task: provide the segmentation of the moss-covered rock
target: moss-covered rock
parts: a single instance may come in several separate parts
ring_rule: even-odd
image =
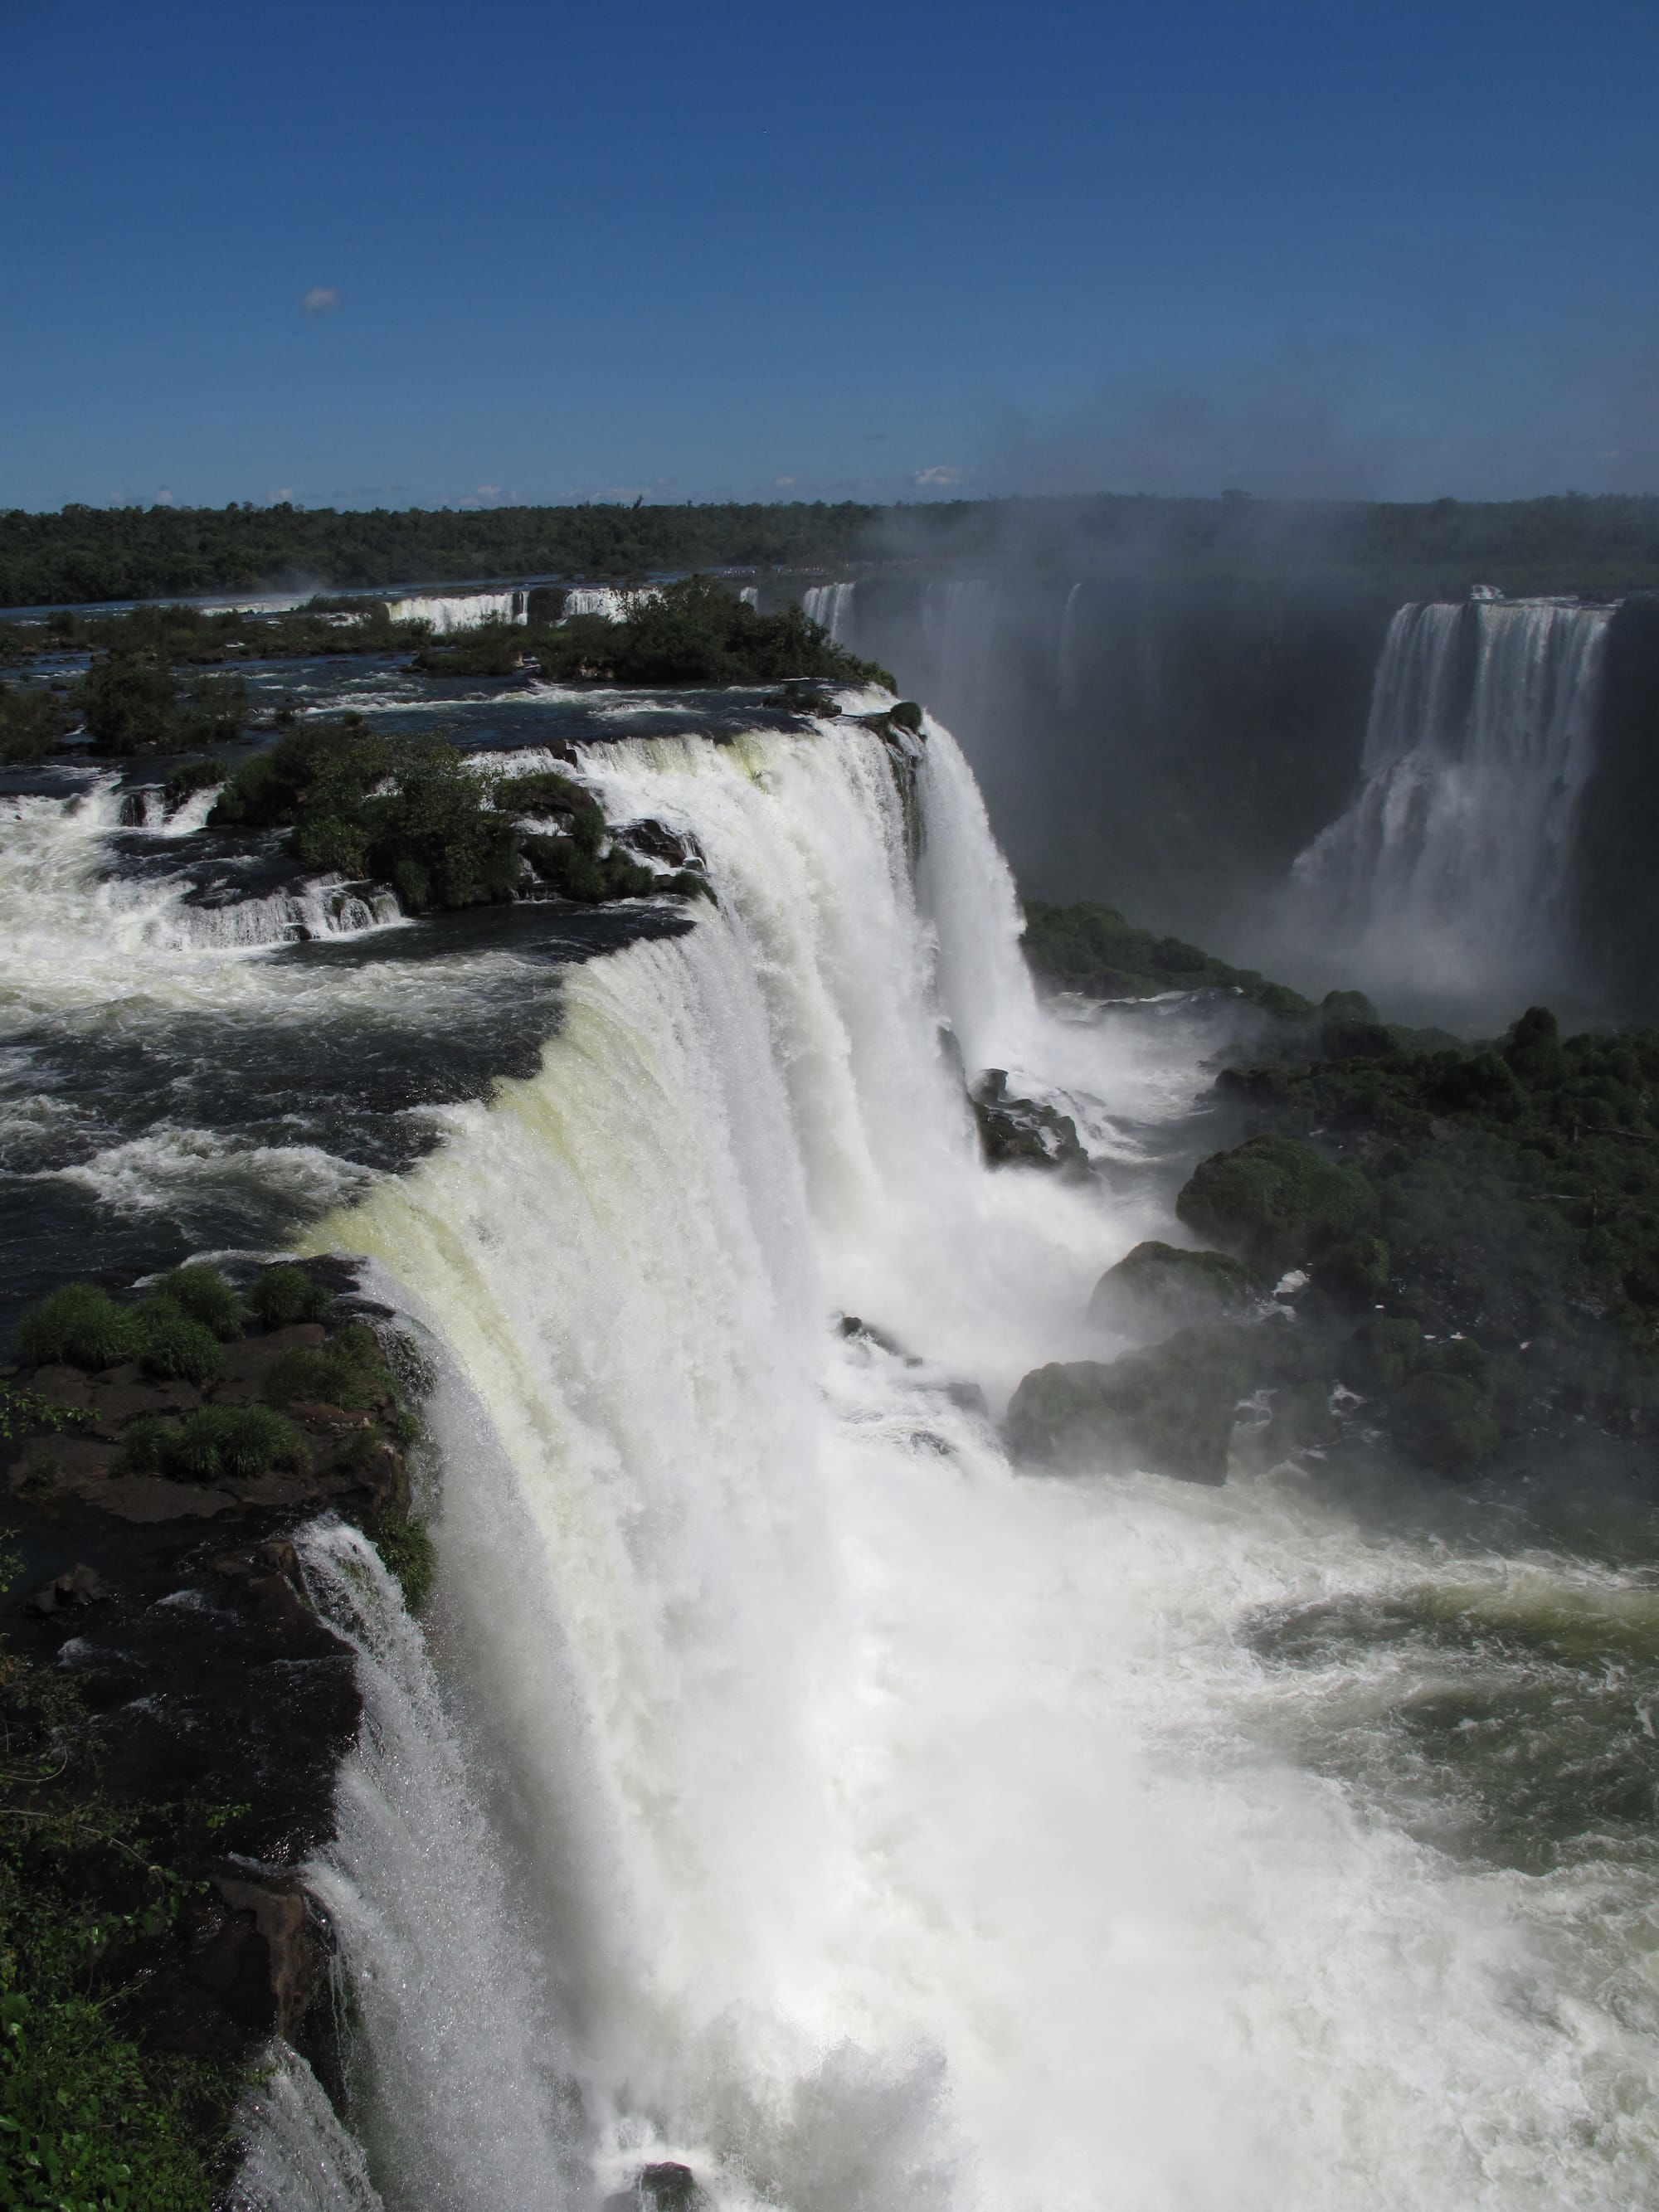
[[[1226,1328],[1183,1330],[1158,1346],[1109,1362],[1054,1363],[1025,1376],[1011,1402],[1006,1428],[1011,1449],[1022,1460],[1071,1472],[1150,1470],[1194,1482],[1218,1485],[1225,1480],[1228,1445],[1240,1400],[1252,1386],[1256,1368],[1249,1339],[1262,1333]]]
[[[1235,992],[1281,1018],[1304,1020],[1315,1012],[1310,1001],[1250,970],[1236,969],[1184,941],[1133,927],[1116,908],[1094,901],[1060,906],[1027,901],[1024,949],[1029,963],[1040,978],[1053,986],[1103,999],[1147,997],[1174,991],[1218,988]]]
[[[1090,1302],[1089,1318],[1096,1326],[1120,1334],[1147,1337],[1167,1334],[1173,1330],[1241,1316],[1247,1311],[1255,1287],[1250,1271],[1238,1260],[1218,1251],[1182,1249],[1153,1239],[1140,1243],[1101,1277]]]
[[[1326,1160],[1305,1144],[1274,1133],[1263,1133],[1230,1152],[1212,1155],[1201,1163],[1176,1199],[1177,1216],[1197,1235],[1241,1252],[1262,1270],[1283,1271],[1358,1233],[1376,1231],[1381,1212],[1376,1195],[1361,1171]]]

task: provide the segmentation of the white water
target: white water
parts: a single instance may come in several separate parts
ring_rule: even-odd
[[[289,889],[210,905],[191,903],[185,875],[137,879],[114,872],[111,839],[121,828],[123,796],[116,778],[99,777],[70,799],[30,796],[0,799],[3,856],[0,860],[0,939],[7,947],[3,993],[39,991],[50,1000],[64,991],[97,994],[131,987],[137,975],[148,988],[170,957],[191,974],[200,973],[197,953],[255,951],[305,938],[352,937],[403,920],[395,896],[387,890],[367,899],[336,877],[318,878]],[[173,816],[145,820],[143,830],[172,844],[198,830],[217,793],[193,794]]]
[[[1152,1224],[1125,1201],[981,1167],[935,1021],[941,1003],[973,1060],[1088,1054],[1098,1084],[1176,1103],[1181,1083],[1099,1034],[1049,1029],[1018,972],[1011,894],[965,771],[937,730],[921,781],[929,844],[916,903],[888,759],[870,735],[629,741],[589,757],[609,805],[695,826],[722,902],[694,931],[570,972],[565,1024],[537,1076],[453,1115],[447,1148],[315,1231],[313,1245],[372,1252],[447,1344],[452,1370],[433,1413],[443,1458],[438,1646],[458,1689],[441,1696],[381,1586],[359,1626],[372,1733],[348,1784],[331,1896],[364,1998],[376,2181],[394,2208],[584,2208],[652,2158],[690,2162],[722,2212],[1555,2212],[1654,2202],[1653,2040],[1632,1997],[1654,1945],[1607,1911],[1610,1883],[1458,1870],[1273,1754],[1308,1686],[1265,1672],[1234,1633],[1254,1607],[1431,1584],[1452,1572],[1443,1547],[1370,1536],[1293,1470],[1211,1492],[1136,1474],[1081,1483],[1018,1478],[951,1382],[975,1377],[996,1405],[1029,1364],[1086,1348],[1081,1311],[1094,1276]],[[850,1309],[892,1332],[921,1364],[839,1336],[830,1316]]]
[[[851,633],[856,587],[856,581],[842,581],[832,585],[809,586],[803,594],[804,610],[809,618],[823,626],[835,643],[846,643]]]
[[[390,601],[389,611],[392,622],[424,622],[436,633],[441,635],[494,621],[520,623],[526,619],[526,592],[522,589],[447,595],[416,595]]]
[[[561,619],[565,622],[576,616],[599,617],[616,623],[627,620],[637,605],[660,597],[659,592],[651,587],[629,588],[599,586],[572,588],[567,592]]]
[[[1486,1003],[1566,982],[1569,880],[1577,805],[1591,769],[1599,680],[1610,611],[1544,602],[1488,602],[1406,606],[1395,615],[1377,668],[1357,797],[1296,862],[1292,881],[1304,923],[1357,981],[1380,992]],[[1464,659],[1473,623],[1473,691]]]

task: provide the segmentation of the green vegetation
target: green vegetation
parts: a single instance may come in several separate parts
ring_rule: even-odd
[[[520,874],[518,838],[511,821],[490,807],[491,781],[465,766],[463,754],[438,739],[394,739],[371,731],[359,718],[291,731],[245,764],[229,781],[209,818],[215,828],[289,827],[295,856],[309,868],[391,882],[406,910],[453,909],[506,896]]]
[[[326,577],[332,586],[374,588],[428,578],[483,583],[511,575],[630,580],[656,573],[722,568],[838,567],[903,547],[911,558],[986,557],[1010,543],[1062,538],[1085,559],[1105,562],[1130,555],[1146,569],[1187,574],[1294,568],[1386,580],[1400,597],[1431,596],[1487,580],[1507,590],[1634,590],[1659,585],[1659,499],[1569,495],[1504,503],[1348,504],[1106,495],[1020,501],[950,501],[890,509],[856,503],[501,507],[477,512],[297,509],[290,505],[100,509],[76,503],[55,513],[0,514],[0,605],[31,605],[283,587],[298,578]]]
[[[138,1362],[143,1375],[155,1381],[184,1381],[199,1389],[218,1380],[224,1364],[219,1341],[211,1329],[193,1320],[165,1298],[152,1297],[137,1308],[134,1317],[138,1333]]]
[[[165,788],[167,803],[170,811],[196,792],[217,787],[226,781],[229,771],[222,762],[198,760],[185,763],[169,774]]]
[[[223,2146],[212,2112],[223,2107],[228,2086],[216,2069],[147,2057],[119,2027],[119,2001],[133,1985],[137,1948],[172,1926],[189,1888],[155,1862],[159,1845],[135,1814],[111,1805],[97,1787],[98,1735],[73,1684],[58,1668],[32,1664],[0,1646],[0,2202],[21,2212],[210,2212]],[[0,1569],[5,1584],[15,1580],[20,1562],[13,1553]]]
[[[210,1330],[216,1338],[228,1342],[243,1334],[248,1318],[246,1304],[219,1270],[207,1265],[196,1264],[174,1270],[159,1279],[153,1286],[155,1295],[169,1300],[193,1322]]]
[[[505,776],[495,785],[494,802],[499,810],[516,815],[541,818],[565,816],[599,816],[599,807],[592,794],[572,780],[553,770],[518,776]]]
[[[845,652],[796,605],[764,617],[715,579],[695,574],[637,596],[623,621],[580,615],[551,627],[500,623],[483,625],[423,647],[414,665],[430,675],[505,677],[532,658],[544,677],[563,680],[587,678],[631,686],[773,683],[788,677],[894,686],[887,672]]]
[[[417,1617],[425,1610],[435,1574],[435,1557],[428,1524],[422,1516],[391,1509],[381,1515],[373,1538],[385,1565],[399,1585],[409,1613]]]
[[[227,784],[208,819],[216,828],[289,828],[291,851],[308,869],[391,882],[405,911],[448,910],[508,898],[520,883],[526,860],[536,878],[572,900],[592,902],[665,892],[691,895],[684,872],[665,880],[619,849],[605,852],[606,823],[593,797],[556,771],[501,779],[468,766],[466,756],[438,738],[391,738],[373,731],[358,717],[289,731],[242,766]],[[520,817],[560,821],[567,834],[520,833]]]
[[[1092,902],[1061,906],[1028,901],[1024,944],[1028,961],[1039,975],[1056,986],[1099,998],[1133,998],[1205,988],[1234,990],[1273,1013],[1286,1017],[1310,1017],[1315,1009],[1300,995],[1251,971],[1234,969],[1182,941],[1132,927],[1116,908]]]
[[[1139,1243],[1100,1279],[1091,1302],[1090,1318],[1098,1326],[1133,1334],[1165,1334],[1176,1328],[1237,1317],[1247,1310],[1258,1285],[1250,1270],[1237,1260],[1218,1251],[1182,1249],[1154,1239]]]
[[[137,1354],[138,1330],[131,1309],[117,1305],[104,1289],[87,1283],[72,1283],[60,1286],[27,1315],[20,1326],[20,1342],[27,1355],[42,1364],[63,1362],[92,1370],[120,1364]]]
[[[29,764],[46,758],[57,750],[64,737],[80,725],[80,715],[66,695],[49,689],[22,689],[0,684],[0,765]]]
[[[122,1465],[127,1473],[157,1473],[178,1480],[209,1484],[228,1478],[252,1479],[272,1468],[301,1471],[309,1465],[309,1454],[303,1438],[288,1420],[267,1405],[240,1407],[209,1405],[176,1421],[145,1414],[129,1424],[122,1437]]]
[[[1276,1273],[1305,1259],[1320,1257],[1339,1243],[1376,1227],[1380,1211],[1376,1194],[1359,1170],[1328,1162],[1307,1146],[1274,1133],[1262,1133],[1231,1152],[1204,1160],[1179,1195],[1176,1212],[1188,1227],[1214,1242],[1235,1246],[1261,1270]]]
[[[275,1328],[301,1322],[321,1321],[334,1302],[329,1288],[305,1269],[291,1263],[283,1262],[264,1267],[255,1278],[248,1293],[248,1303],[255,1316],[269,1328]]]
[[[236,737],[247,713],[247,689],[240,678],[200,678],[180,691],[166,659],[125,651],[94,662],[76,696],[94,752],[120,757],[177,751]]]
[[[1330,1328],[1349,1316],[1334,1359],[1340,1380],[1372,1398],[1406,1448],[1449,1474],[1481,1466],[1510,1437],[1580,1421],[1626,1439],[1650,1435],[1659,1422],[1659,1031],[1561,1036],[1553,1015],[1534,1007],[1492,1047],[1419,1047],[1408,1032],[1354,1027],[1367,1048],[1348,1056],[1280,1060],[1223,1073],[1218,1089],[1265,1126],[1240,1148],[1202,1164],[1178,1202],[1188,1225],[1272,1264],[1311,1264],[1316,1304]],[[1315,1133],[1346,1156],[1336,1165],[1299,1140]]]

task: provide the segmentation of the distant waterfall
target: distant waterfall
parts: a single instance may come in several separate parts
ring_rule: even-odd
[[[826,586],[811,586],[805,591],[803,604],[808,617],[824,627],[834,642],[845,643],[849,636],[853,617],[856,582],[845,581]]]
[[[626,621],[638,605],[661,596],[655,589],[605,586],[577,586],[567,592],[561,619],[565,621],[577,616],[598,617],[613,622]]]
[[[1406,605],[1394,617],[1376,672],[1357,796],[1294,864],[1300,921],[1322,933],[1357,979],[1385,992],[1482,1003],[1566,975],[1565,908],[1577,805],[1592,766],[1598,685],[1611,611],[1547,602],[1484,603]]]
[[[392,622],[424,622],[440,635],[492,622],[521,623],[526,620],[527,592],[519,590],[451,595],[417,595],[389,602],[389,611]]]

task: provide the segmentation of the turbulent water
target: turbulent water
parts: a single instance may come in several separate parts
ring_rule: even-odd
[[[367,1725],[341,1783],[337,1838],[310,1874],[339,1935],[350,2142],[298,2058],[256,2100],[245,2200],[281,2212],[587,2212],[657,2160],[684,2161],[720,2212],[1601,2212],[1658,2202],[1659,1884],[1653,1828],[1659,1597],[1650,1529],[1593,1502],[1559,1507],[1366,1484],[1308,1458],[1198,1489],[1131,1468],[1060,1481],[1011,1469],[994,1422],[1030,1365],[1109,1350],[1084,1320],[1093,1279],[1134,1240],[1165,1231],[1183,1163],[1222,1138],[1192,1114],[1226,1008],[1177,1001],[1110,1018],[1036,1005],[1018,951],[1016,902],[969,772],[941,726],[919,749],[914,807],[886,746],[857,725],[759,728],[752,700],[474,691],[469,742],[497,751],[572,738],[612,820],[648,814],[696,832],[720,898],[689,927],[617,915],[607,945],[546,908],[240,954],[170,933],[185,890],[158,889],[110,793],[18,799],[0,876],[41,949],[0,1000],[27,1067],[6,1097],[55,1112],[67,1067],[102,1072],[75,1109],[112,1124],[5,1157],[36,1196],[78,1171],[195,1243],[281,1242],[369,1255],[377,1291],[425,1332],[441,1379],[429,1410],[441,1586],[424,1639],[359,1537],[321,1523],[301,1545],[313,1599],[358,1651]],[[1097,1169],[1082,1183],[980,1165],[961,1066],[1001,1066],[1076,1112]],[[319,1154],[335,1183],[284,1203],[259,1164],[263,1212],[169,1194],[124,1146],[179,1144],[181,1121],[235,1155]],[[262,1053],[286,1054],[288,1139],[247,1115]],[[96,1208],[58,1222],[60,1275],[100,1232]],[[413,716],[395,678],[315,677]],[[347,1066],[380,1109],[337,1097]]]
[[[1348,809],[1296,863],[1295,880],[1306,923],[1358,981],[1384,992],[1457,1003],[1489,1002],[1571,986],[1568,896],[1577,803],[1593,765],[1598,686],[1610,610],[1545,602],[1408,605],[1396,613],[1377,669],[1358,793]]]

